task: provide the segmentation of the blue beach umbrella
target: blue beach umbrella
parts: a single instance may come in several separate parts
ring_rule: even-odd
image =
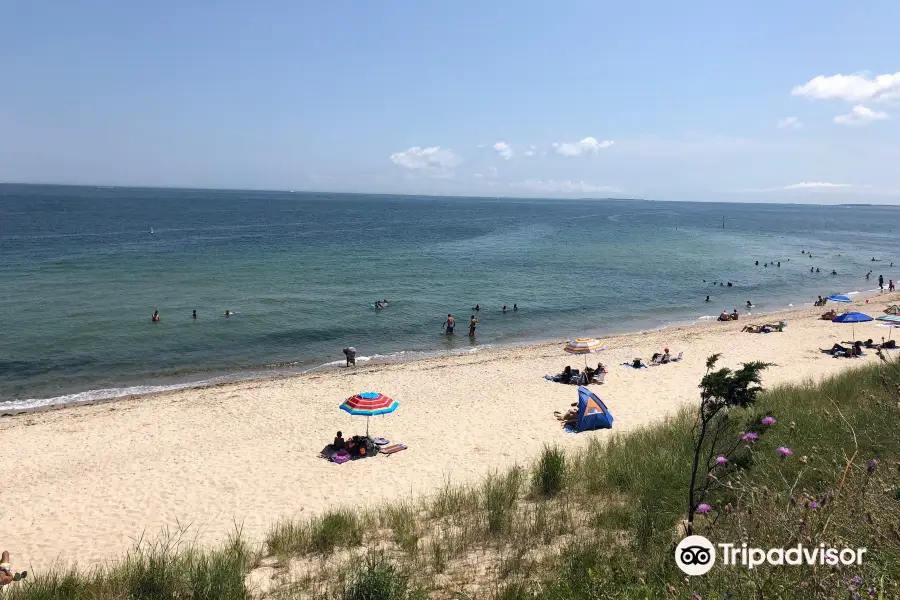
[[[849,303],[853,301],[848,297],[844,295],[833,295],[828,297],[828,301],[829,300],[836,302],[840,302]]]
[[[867,322],[875,320],[871,316],[858,312],[849,312],[839,315],[832,319],[832,322],[841,323],[849,323],[853,325],[853,338],[855,341],[855,323]]]

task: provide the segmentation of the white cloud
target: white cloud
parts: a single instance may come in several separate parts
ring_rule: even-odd
[[[865,74],[818,76],[804,84],[793,88],[792,95],[797,96],[803,96],[813,99],[838,99],[850,102],[858,102],[869,101],[878,102],[896,100],[900,99],[900,72],[895,73],[878,75],[871,79]]]
[[[856,186],[852,184],[825,182],[815,182],[802,182],[786,185],[768,188],[740,190],[746,192],[776,192],[785,191],[808,190],[831,190],[853,188],[864,188],[870,186]]]
[[[537,148],[533,145],[530,145],[527,150],[522,154],[527,157],[534,156],[536,153]]]
[[[502,158],[506,160],[511,159],[514,155],[514,151],[510,145],[502,141],[494,143],[493,148],[498,154]]]
[[[569,157],[575,157],[590,153],[596,154],[601,149],[611,147],[615,142],[612,140],[607,140],[599,141],[595,138],[591,137],[587,137],[577,142],[557,142],[552,144],[557,154]]]
[[[422,171],[434,177],[447,177],[452,169],[461,163],[461,158],[451,150],[437,146],[423,147],[414,146],[404,151],[395,153],[390,155],[390,160],[396,165],[412,171]]]
[[[780,129],[792,129],[796,130],[801,128],[801,124],[798,118],[794,116],[790,116],[779,120],[777,123],[777,127]]]
[[[880,120],[884,120],[888,118],[888,113],[881,111],[874,111],[863,105],[855,105],[850,113],[836,116],[834,118],[835,123],[843,125],[865,125]]]
[[[496,179],[499,175],[498,169],[490,165],[485,171],[485,173],[477,172],[473,174],[473,177],[480,179]]]
[[[523,182],[509,184],[513,186],[537,192],[569,194],[573,193],[577,193],[620,192],[617,188],[609,186],[596,185],[581,181],[574,182],[569,180],[549,180],[531,179]]]
[[[779,189],[789,190],[798,189],[828,189],[852,187],[852,185],[848,184],[825,182],[802,182],[783,186]]]

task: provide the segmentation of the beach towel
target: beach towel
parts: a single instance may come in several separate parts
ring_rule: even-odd
[[[407,446],[404,444],[395,444],[382,448],[380,453],[386,455],[390,455],[407,449]]]

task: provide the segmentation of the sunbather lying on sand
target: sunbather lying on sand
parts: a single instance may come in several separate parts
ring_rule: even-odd
[[[27,577],[27,571],[23,571],[20,573],[13,573],[9,562],[10,559],[8,551],[3,551],[0,557],[0,587],[10,584],[10,583],[18,581]]]
[[[833,310],[827,311],[820,316],[821,321],[822,320],[830,320],[834,319],[837,315],[836,311],[832,309]]]
[[[822,352],[830,354],[835,357],[841,356],[845,356],[849,357],[854,356],[862,356],[862,342],[858,341],[848,348],[840,344],[834,344],[830,350],[825,349],[821,349]]]

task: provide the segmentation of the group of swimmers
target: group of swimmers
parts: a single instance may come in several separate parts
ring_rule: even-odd
[[[454,333],[455,325],[456,324],[455,319],[452,314],[448,314],[447,318],[443,324],[442,329],[445,333],[449,335]],[[470,316],[469,329],[469,336],[474,338],[477,325],[480,321],[474,314]],[[479,313],[481,310],[480,303],[471,309]],[[502,313],[506,314],[509,310],[505,304],[502,308]],[[515,302],[512,311],[514,312],[518,312],[518,307]]]
[[[155,310],[151,317],[151,322],[160,322],[161,318],[158,310]],[[234,314],[231,310],[226,310],[223,316],[228,317],[232,316]],[[191,318],[197,320],[197,311],[193,309],[192,313]]]

